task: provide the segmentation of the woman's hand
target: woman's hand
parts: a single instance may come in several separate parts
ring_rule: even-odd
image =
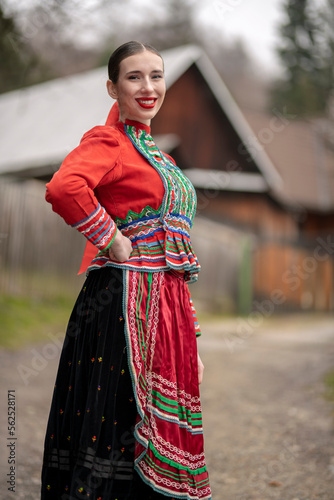
[[[108,251],[110,259],[120,262],[124,262],[128,260],[132,251],[132,244],[130,239],[126,237],[117,229],[116,237],[113,242],[110,246]]]
[[[203,380],[203,378],[204,366],[200,357],[198,353],[198,383],[201,384]]]

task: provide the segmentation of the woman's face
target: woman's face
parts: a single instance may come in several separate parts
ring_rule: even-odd
[[[115,84],[109,80],[107,83],[108,92],[111,97],[118,100],[120,112],[120,121],[125,122],[126,119],[137,121],[150,126],[151,120],[158,112],[163,102],[166,90],[163,67],[163,62],[160,56],[145,49],[145,51],[128,57],[121,61],[118,82]]]

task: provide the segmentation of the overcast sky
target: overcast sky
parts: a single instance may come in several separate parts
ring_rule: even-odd
[[[271,72],[279,69],[279,61],[275,52],[275,48],[279,40],[278,28],[284,18],[283,6],[287,0],[210,0],[202,3],[201,11],[206,23],[221,27],[223,39],[229,40],[235,38],[242,38],[245,42],[249,52]],[[325,5],[328,0],[309,0],[309,5],[317,7]]]
[[[198,0],[196,8],[199,21],[199,26],[203,24],[214,27],[216,32],[227,43],[231,42],[238,38],[243,40],[249,53],[267,69],[269,73],[279,69],[279,61],[275,52],[279,39],[278,28],[284,18],[283,7],[286,0],[210,0],[202,1]],[[101,17],[97,20],[94,15],[97,0],[81,0],[80,7],[88,9],[89,15],[87,21],[96,26],[103,24],[105,28],[110,29],[110,22],[113,18],[112,14],[117,9],[124,13],[123,17],[125,24],[145,16],[149,22],[151,9],[158,10],[165,2],[158,0],[138,0],[134,2],[123,0],[119,3],[111,2],[108,8],[108,16],[101,22]],[[322,5],[327,0],[310,0],[310,5]],[[41,2],[41,0],[14,0],[18,4],[22,1],[32,4]],[[14,5],[9,0],[9,5]]]
[[[274,50],[279,37],[277,33],[278,27],[283,17],[282,6],[286,0],[202,0],[195,3],[199,26],[204,25],[215,27],[214,34],[217,29],[220,37],[227,43],[231,42],[237,38],[243,39],[248,50],[258,61],[268,67],[269,71],[279,68],[279,63]],[[127,21],[141,17],[144,12],[150,13],[152,8],[158,9],[161,4],[159,0],[138,0],[132,4],[131,12],[127,12]],[[124,0],[123,6],[126,8],[127,2]],[[150,20],[149,13],[146,21]],[[313,0],[315,2],[324,0]]]
[[[250,53],[271,72],[279,69],[279,62],[275,52],[278,40],[278,27],[284,17],[283,8],[284,0],[211,0],[199,1],[195,3],[199,27],[204,25],[214,27],[214,36],[219,36],[227,43],[231,42],[238,38],[242,39]],[[155,12],[161,5],[160,0],[136,0],[132,5],[131,11],[127,13],[127,21],[141,17],[144,12],[150,13],[154,7]],[[123,6],[126,10],[127,1],[124,0]],[[149,13],[147,19],[148,23],[150,19]],[[316,2],[325,0],[311,0]]]
[[[252,54],[271,71],[279,65],[274,49],[278,39],[277,28],[282,18],[282,6],[286,0],[209,0],[199,1],[195,3],[199,21],[215,28],[224,41],[228,43],[236,38],[241,38],[245,41],[248,51]],[[139,18],[146,18],[148,23],[153,8],[156,13],[166,2],[158,0],[138,0],[130,2],[123,0],[119,4],[112,1],[107,9],[108,15],[102,21],[106,29],[112,22],[112,12],[118,11],[124,14],[124,21],[126,25]],[[81,0],[80,5],[81,9],[88,9],[89,15],[87,21],[97,25],[101,25],[101,18],[95,18],[95,7],[98,0]],[[24,0],[32,4],[38,4],[42,0]],[[19,3],[23,0],[13,0]],[[313,0],[314,3],[323,0]]]
[[[238,38],[243,39],[249,52],[270,71],[277,68],[279,63],[274,50],[278,41],[277,28],[283,19],[282,8],[284,0],[212,0],[206,2],[202,9],[202,15],[206,23],[221,27],[222,36],[227,42],[233,39]]]

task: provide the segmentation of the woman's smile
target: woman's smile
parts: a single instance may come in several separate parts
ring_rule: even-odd
[[[141,107],[148,109],[153,109],[156,103],[157,99],[158,98],[136,98],[136,100]]]
[[[118,100],[120,121],[125,122],[126,119],[137,121],[150,126],[151,120],[158,112],[164,100],[166,89],[164,75],[163,61],[160,56],[149,51],[146,51],[130,56],[121,61],[119,76],[117,84],[108,79],[107,86],[110,97]]]

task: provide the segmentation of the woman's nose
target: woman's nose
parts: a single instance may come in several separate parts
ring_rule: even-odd
[[[153,86],[150,78],[145,78],[143,82],[143,85],[142,89],[147,92],[151,92],[153,90]]]

